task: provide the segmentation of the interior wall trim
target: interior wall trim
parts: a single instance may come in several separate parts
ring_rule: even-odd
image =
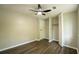
[[[59,40],[55,40],[54,38],[54,40],[52,39],[48,41],[50,42],[55,41],[59,42]]]
[[[78,48],[72,46],[64,45],[62,46],[68,47],[74,49],[76,49],[78,54],[79,54]]]
[[[49,43],[53,41],[53,39],[49,39]]]
[[[31,42],[35,41],[37,40],[33,40],[25,42],[12,46],[6,48],[0,49],[0,51],[2,51],[13,48],[26,44],[30,43]]]
[[[55,41],[59,42],[59,40],[52,40]]]

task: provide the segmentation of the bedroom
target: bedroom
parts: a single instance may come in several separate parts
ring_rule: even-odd
[[[55,52],[50,52],[51,48],[50,50],[49,48],[51,42],[55,41],[56,42],[60,42],[58,43],[61,47],[65,47],[64,46],[69,48],[72,49],[76,50],[76,52],[73,52],[73,50],[67,53],[78,53],[79,47],[78,45],[79,41],[78,42],[79,36],[79,28],[78,24],[79,20],[78,15],[79,17],[79,8],[78,4],[41,4],[40,3],[41,9],[45,10],[49,10],[49,9],[52,11],[48,12],[43,12],[43,14],[39,15],[37,10],[40,8],[40,6],[38,9],[38,6],[39,4],[0,4],[0,49],[1,53],[7,54],[9,53],[5,51],[5,50],[10,49],[15,49],[13,50],[10,51],[10,53],[14,53],[12,52],[11,51],[15,51],[18,55],[18,50],[22,49],[20,47],[20,49],[18,48],[16,49],[13,48],[17,47],[23,45],[31,43],[29,42],[34,42],[34,44],[37,45],[35,42],[39,42],[39,45],[38,46],[40,46],[40,44],[44,43],[47,44],[49,45],[47,48],[49,52],[47,53],[47,52],[46,50],[47,55],[49,53],[50,55],[50,53],[55,54]],[[36,46],[31,50],[29,51],[35,51],[32,53],[37,53],[39,54],[41,50],[37,52],[36,49],[37,51],[39,47],[36,47]],[[41,48],[45,46],[47,45],[41,45],[41,47]],[[63,54],[65,54],[65,52],[60,52]],[[56,50],[56,54],[60,54],[57,52]],[[45,39],[45,41],[43,40],[42,42],[42,39]],[[25,52],[25,48],[23,48],[24,50]],[[49,42],[47,43],[44,42]],[[42,51],[41,53],[43,53]],[[32,44],[31,45],[32,47]]]

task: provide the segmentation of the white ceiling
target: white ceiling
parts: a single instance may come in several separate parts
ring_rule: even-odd
[[[52,16],[53,17],[57,15],[61,12],[66,12],[64,13],[69,12],[76,11],[78,6],[77,4],[41,4],[43,10],[44,9],[51,9],[53,11],[46,13],[46,16],[40,16],[40,17],[44,17],[45,18],[49,16]],[[14,4],[8,5],[10,4],[3,4],[5,5],[0,5],[0,9],[4,10],[2,9],[7,10],[8,10],[20,13],[23,13],[30,16],[38,17],[39,16],[36,16],[34,12],[29,10],[30,9],[36,9],[37,8],[37,4],[16,4],[12,5]],[[56,9],[54,11],[53,8],[51,7],[56,6]]]

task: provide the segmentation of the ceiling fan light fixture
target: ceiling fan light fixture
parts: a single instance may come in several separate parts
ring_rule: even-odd
[[[38,8],[36,10],[32,10],[32,9],[30,10],[35,12],[35,15],[45,15],[46,12],[50,12],[52,10],[50,9],[45,9],[43,10],[40,4],[38,4]]]
[[[42,12],[37,12],[37,15],[42,15]]]

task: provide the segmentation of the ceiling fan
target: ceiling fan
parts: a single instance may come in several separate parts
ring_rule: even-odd
[[[43,10],[40,4],[38,4],[38,6],[37,10],[33,10],[33,9],[30,10],[37,13],[34,15],[45,15],[46,12],[50,12],[51,10],[52,9]]]

